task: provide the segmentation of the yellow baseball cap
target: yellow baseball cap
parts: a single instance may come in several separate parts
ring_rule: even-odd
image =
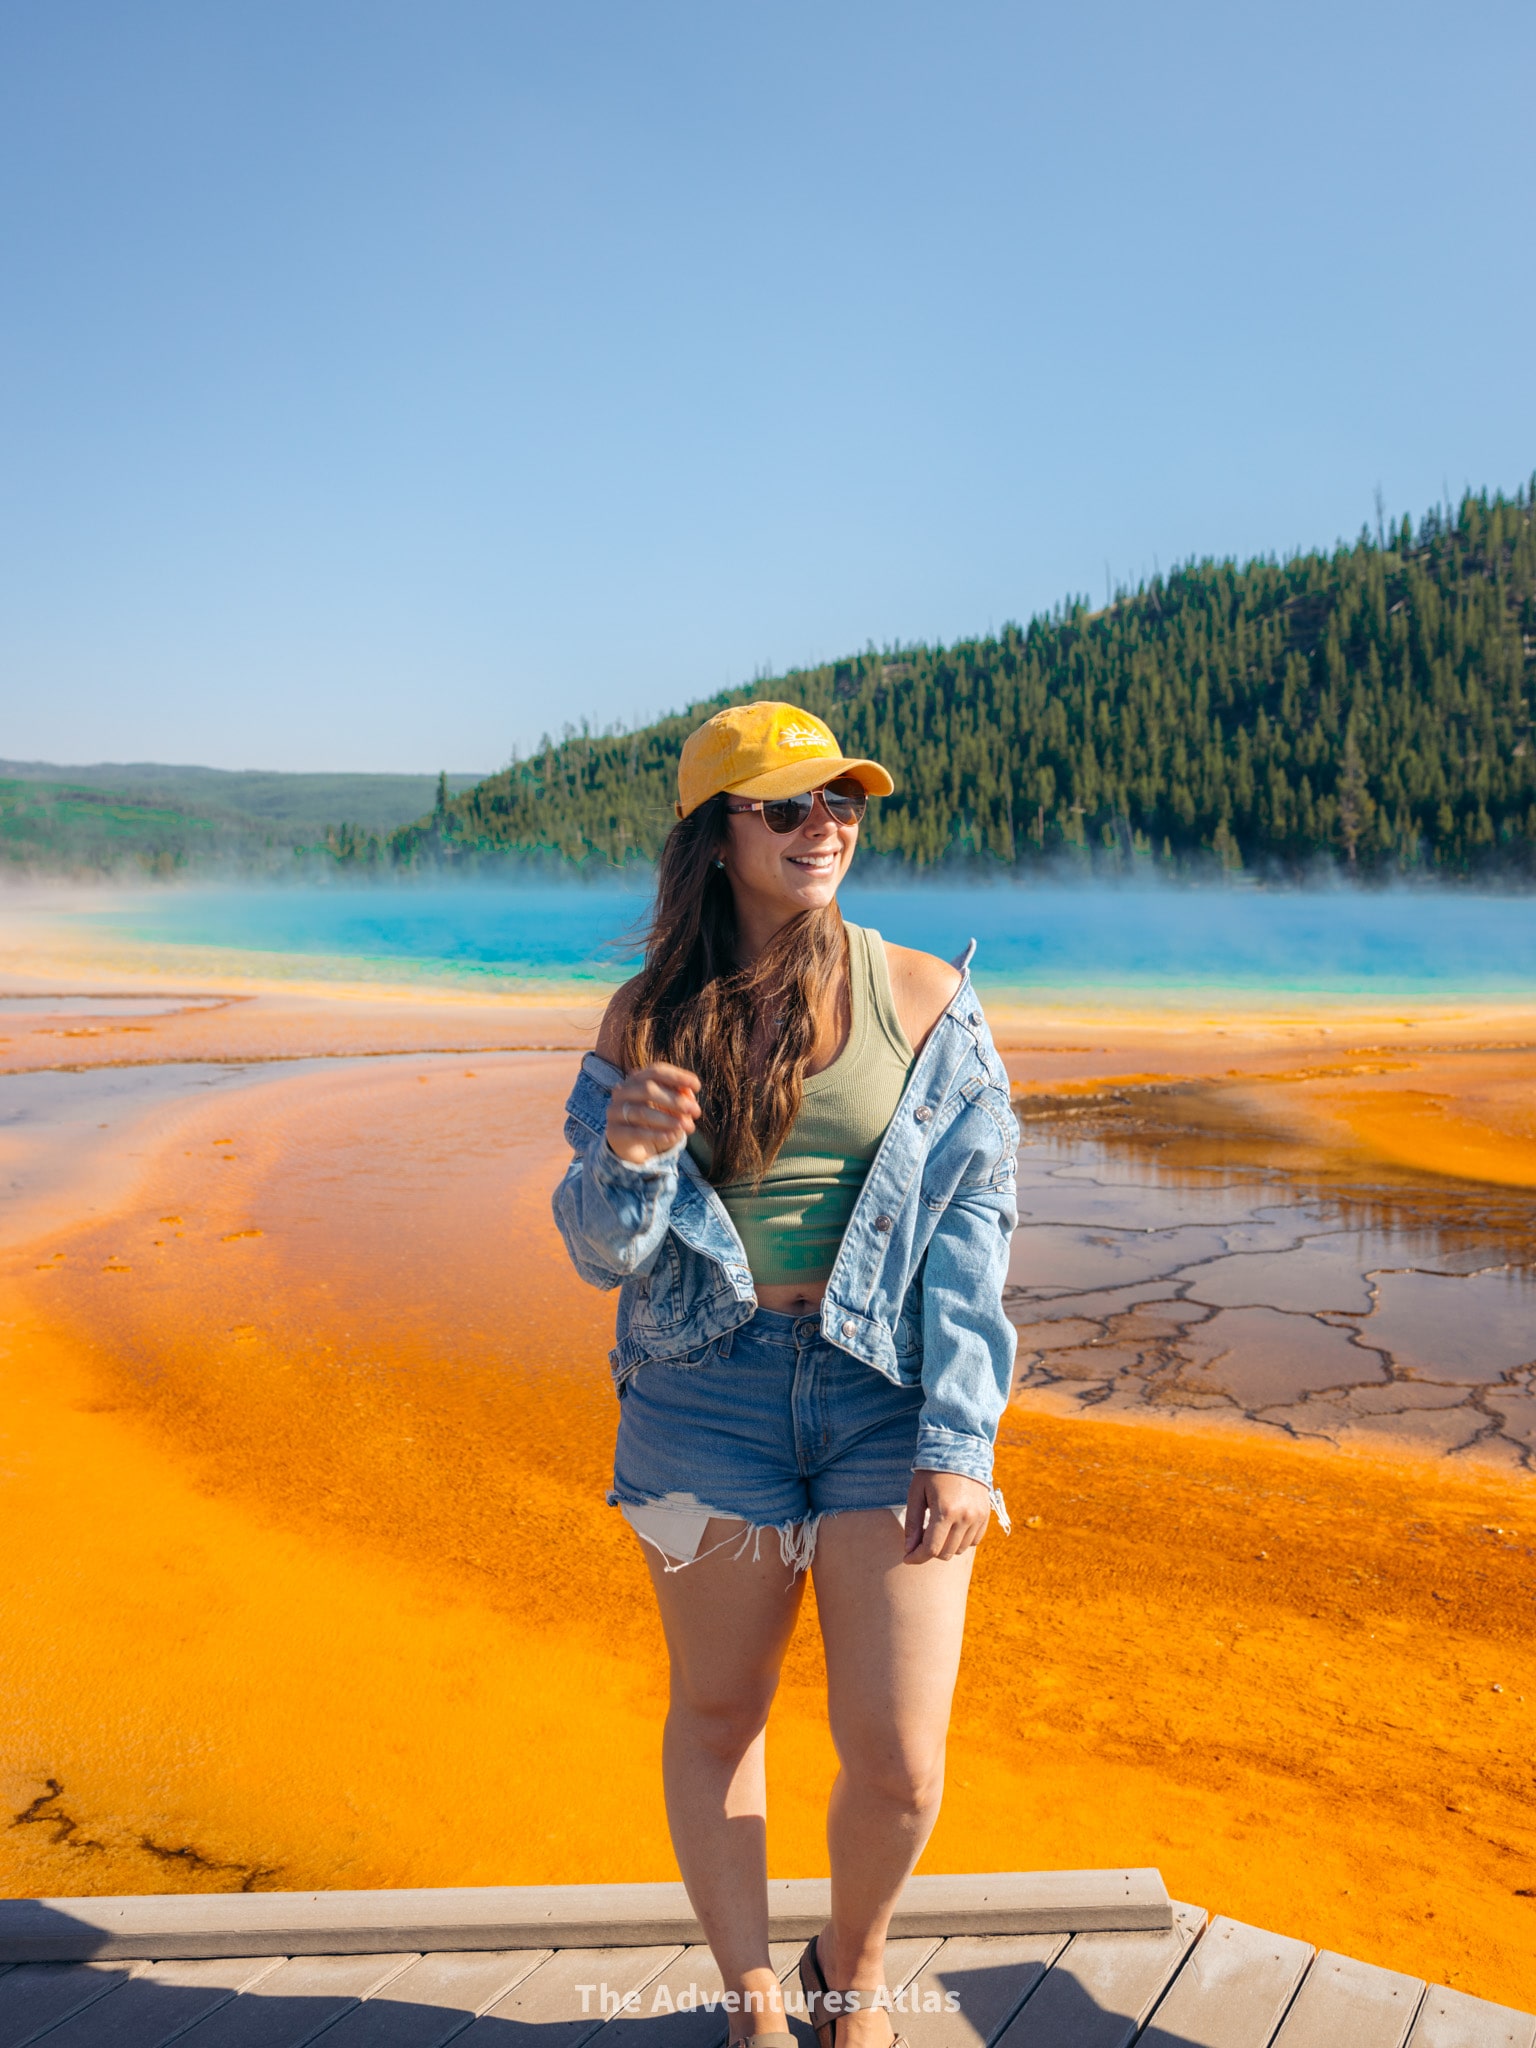
[[[806,793],[837,777],[852,777],[872,795],[889,795],[895,786],[887,770],[871,760],[846,758],[830,728],[813,714],[783,702],[755,701],[716,713],[687,738],[680,757],[678,818],[685,818],[712,796],[724,792],[763,800]]]

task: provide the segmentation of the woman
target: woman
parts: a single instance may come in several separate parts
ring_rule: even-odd
[[[615,995],[567,1106],[572,1159],[554,1201],[576,1269],[597,1286],[621,1286],[613,1366],[620,1402],[613,1491],[650,1568],[671,1661],[671,1697],[662,1753],[668,1818],[682,1877],[723,1976],[733,2037],[771,2048],[790,2042],[768,1940],[763,1731],[809,1570],[814,1576],[827,1665],[829,1718],[840,1766],[828,1807],[832,1917],[801,1958],[800,1975],[823,2048],[889,2047],[893,2030],[880,1993],[891,1911],[935,1823],[973,1552],[1001,1499],[991,1487],[993,1437],[1010,1385],[1015,1336],[1002,1311],[1018,1132],[1004,1075],[966,972],[842,921],[835,895],[852,859],[867,799],[894,786],[878,763],[846,758],[824,723],[792,705],[754,703],[720,712],[689,737],[680,760],[678,819],[664,847],[644,970]]]

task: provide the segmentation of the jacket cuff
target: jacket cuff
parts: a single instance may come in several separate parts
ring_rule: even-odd
[[[930,1470],[952,1473],[972,1479],[990,1488],[993,1463],[993,1448],[990,1442],[980,1437],[959,1434],[932,1423],[920,1423],[913,1463],[913,1470]]]
[[[622,1159],[610,1148],[605,1135],[600,1137],[588,1160],[588,1169],[600,1184],[643,1191],[653,1183],[663,1180],[676,1169],[679,1156],[684,1147],[682,1140],[666,1151],[637,1164]]]

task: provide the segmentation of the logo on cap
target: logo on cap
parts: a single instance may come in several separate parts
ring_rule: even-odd
[[[798,748],[807,747],[826,748],[826,737],[823,733],[808,725],[790,723],[781,727],[775,735],[776,743],[782,746]]]

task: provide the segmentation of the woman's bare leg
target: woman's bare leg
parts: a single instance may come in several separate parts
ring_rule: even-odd
[[[696,1562],[668,1573],[654,1547],[644,1543],[669,1650],[671,1681],[663,1748],[664,1787],[672,1842],[686,1887],[721,1972],[725,1989],[743,1996],[743,2009],[730,2018],[730,2038],[785,2027],[777,1976],[770,1963],[766,1876],[765,1727],[785,1651],[803,1598],[804,1576],[783,1564],[776,1531],[764,1532],[754,1564],[750,1542],[739,1559],[733,1542],[704,1554],[743,1528],[739,1522],[710,1520]]]
[[[819,1941],[819,1956],[830,1987],[875,1990],[883,1980],[885,1939],[893,1909],[936,1821],[942,1792],[946,1736],[961,1646],[974,1549],[954,1559],[904,1564],[904,1531],[888,1509],[830,1516],[820,1524],[813,1572],[828,1674],[830,1727],[840,1763],[828,1814],[832,1916]],[[839,2048],[882,2048],[892,2032],[886,2013],[873,2010],[843,2016],[838,2023]]]

